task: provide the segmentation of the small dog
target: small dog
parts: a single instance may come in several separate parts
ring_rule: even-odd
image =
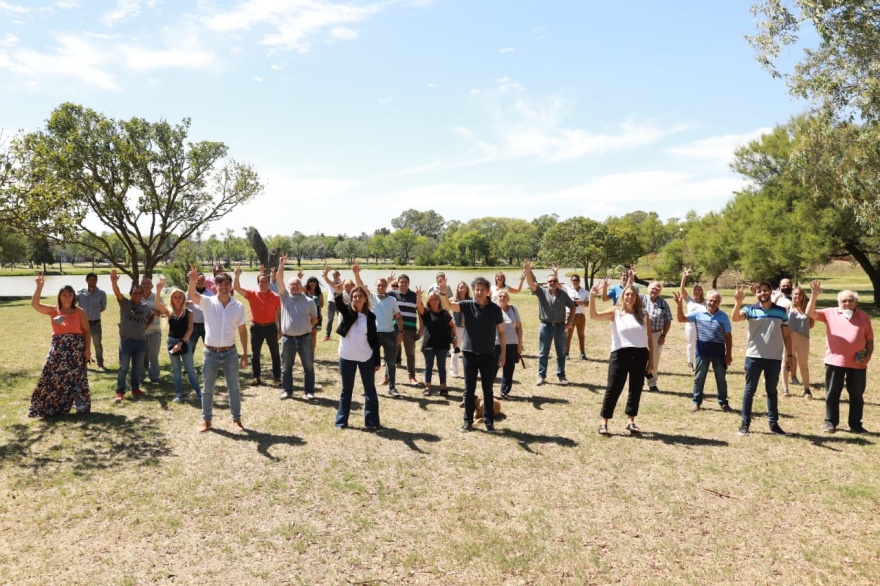
[[[476,422],[482,421],[484,414],[483,398],[480,396],[476,396],[475,399],[476,408],[474,417]],[[497,399],[493,399],[493,412],[495,420],[499,419],[502,414],[501,407],[501,402]]]

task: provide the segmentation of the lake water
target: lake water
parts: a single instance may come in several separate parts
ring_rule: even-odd
[[[35,276],[0,277],[0,297],[30,297],[35,289]],[[55,296],[60,288],[69,284],[77,290],[86,286],[85,275],[53,276],[47,276],[43,291],[43,297]],[[453,288],[461,279],[470,284],[475,277],[483,276],[493,283],[495,271],[483,272],[476,270],[445,270],[448,282]],[[405,274],[409,275],[411,288],[418,286],[426,289],[435,282],[436,270],[406,270]],[[389,276],[390,271],[364,268],[361,273],[364,283],[370,286],[374,285],[376,278]],[[246,288],[256,288],[257,271],[245,271],[241,277],[241,285]],[[513,268],[504,271],[508,284],[515,286],[519,283],[519,276],[522,270]],[[99,275],[98,287],[111,294],[112,288],[109,275]],[[123,274],[119,281],[122,292],[127,295],[132,281]],[[534,269],[538,282],[544,282],[550,269],[542,267]],[[326,294],[326,286],[322,279],[320,271],[305,271],[304,280],[311,276],[317,276]],[[350,269],[339,269],[343,278],[354,278]],[[289,268],[285,270],[285,280],[296,275],[297,271]],[[561,276],[575,269],[560,268]],[[403,271],[397,270],[394,275],[399,276]],[[567,283],[567,279],[562,280]]]

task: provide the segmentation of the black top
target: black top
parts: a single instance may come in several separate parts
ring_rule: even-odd
[[[452,341],[452,334],[450,328],[451,317],[447,311],[443,309],[435,313],[425,308],[421,315],[423,324],[425,328],[425,334],[422,340],[422,351],[431,349],[436,350],[448,350]]]
[[[190,310],[186,309],[183,315],[178,318],[173,313],[169,314],[168,322],[169,324],[169,329],[168,336],[173,338],[182,339],[185,335],[189,326],[189,315],[191,314]]]
[[[462,351],[480,354],[494,354],[497,325],[503,323],[503,316],[501,308],[490,300],[485,305],[481,306],[474,300],[459,300],[460,311],[463,316],[464,339],[462,345]]]

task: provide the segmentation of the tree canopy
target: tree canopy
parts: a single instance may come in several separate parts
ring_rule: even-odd
[[[186,141],[191,121],[187,118],[175,126],[164,121],[150,122],[140,118],[116,120],[79,105],[64,103],[51,114],[44,129],[18,137],[11,143],[10,152],[15,164],[14,180],[3,187],[0,202],[0,220],[29,233],[41,233],[54,240],[78,244],[93,251],[136,280],[140,278],[140,263],[148,277],[156,264],[171,253],[182,240],[196,235],[210,223],[223,217],[240,205],[257,196],[263,188],[252,166],[226,159],[228,149],[223,143],[207,141],[193,143]],[[118,238],[128,258],[119,258],[105,233],[93,227],[96,220]]]

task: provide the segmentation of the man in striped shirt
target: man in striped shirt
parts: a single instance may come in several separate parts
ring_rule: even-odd
[[[418,384],[415,367],[415,346],[421,326],[421,318],[417,312],[416,305],[417,295],[409,289],[410,281],[408,275],[402,274],[397,279],[400,291],[393,291],[389,292],[397,301],[399,312],[403,319],[403,346],[406,357],[408,375],[410,384],[414,385]]]
[[[706,298],[706,308],[701,307],[685,315],[683,309],[684,297],[679,293],[673,293],[677,306],[677,321],[694,323],[696,330],[696,357],[694,371],[693,400],[692,411],[698,411],[701,407],[705,382],[710,364],[714,372],[718,395],[718,401],[722,411],[730,411],[727,396],[726,370],[732,361],[732,330],[730,321],[725,313],[719,309],[721,296],[717,290],[710,290]]]

